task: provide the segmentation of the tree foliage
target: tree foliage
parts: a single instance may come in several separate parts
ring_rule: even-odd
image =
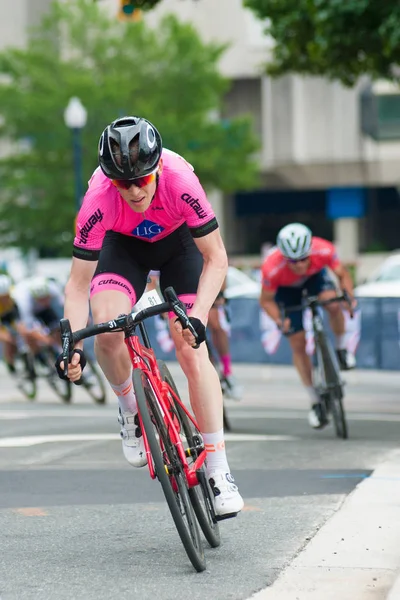
[[[35,245],[61,253],[70,253],[75,210],[73,157],[71,133],[64,124],[63,113],[71,96],[78,96],[88,111],[88,122],[82,133],[84,178],[86,182],[97,165],[97,147],[99,136],[106,125],[114,119],[127,114],[144,116],[154,123],[161,132],[165,146],[185,156],[193,164],[205,188],[214,186],[226,191],[254,186],[257,170],[252,155],[258,147],[248,118],[242,118],[225,122],[210,120],[210,112],[219,109],[229,83],[218,74],[217,62],[225,48],[214,44],[204,44],[191,26],[179,23],[173,16],[166,17],[155,31],[143,22],[122,23],[109,17],[93,0],[71,0],[55,4],[24,49],[10,48],[0,53],[0,140],[12,141],[12,152],[0,158],[0,234],[11,242],[25,248]]]
[[[268,64],[267,71],[274,76],[295,73],[324,76],[339,80],[347,86],[352,86],[361,75],[368,75],[374,78],[393,78],[396,66],[400,64],[400,2],[396,0],[244,0],[244,4],[253,10],[262,19],[268,19],[265,32],[275,40],[272,61]]]

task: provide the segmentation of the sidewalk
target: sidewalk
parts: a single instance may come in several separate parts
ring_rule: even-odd
[[[395,450],[387,461],[377,468],[369,478],[364,480],[348,497],[341,508],[321,529],[271,586],[253,595],[250,600],[400,600],[400,450]]]

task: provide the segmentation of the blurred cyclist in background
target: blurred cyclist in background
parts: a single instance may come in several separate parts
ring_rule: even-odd
[[[21,322],[18,307],[12,295],[12,280],[7,274],[0,274],[0,341],[3,345],[3,357],[10,373],[15,373],[15,368],[14,361],[17,350],[21,341],[18,337],[24,338],[27,332],[26,328]]]
[[[350,274],[338,258],[334,245],[327,240],[313,236],[309,228],[299,223],[292,223],[281,229],[277,237],[277,247],[268,254],[262,266],[262,289],[260,303],[262,307],[288,337],[293,355],[293,362],[308,393],[311,404],[309,415],[309,423],[314,428],[321,428],[327,424],[325,414],[321,407],[321,400],[312,383],[312,362],[306,351],[306,337],[303,324],[303,314],[302,310],[291,313],[289,318],[282,322],[279,305],[286,306],[301,305],[304,289],[308,296],[317,296],[321,300],[327,300],[337,295],[335,283],[328,273],[327,268],[331,269],[338,279],[340,288],[348,293],[353,299],[353,284]],[[345,322],[341,303],[334,303],[325,307],[328,313],[330,325],[335,337],[336,353],[341,370],[346,370],[355,367],[355,357],[347,352],[345,345]]]
[[[228,305],[224,293],[226,286],[226,280],[209,312],[207,328],[207,333],[211,333],[212,348],[207,340],[206,342],[209,351],[210,359],[220,376],[221,386],[224,396],[236,400],[241,400],[243,393],[243,389],[237,382],[232,373],[232,368],[229,344],[230,324],[230,318]],[[169,333],[168,320],[168,315],[158,315],[154,318],[156,333],[156,338],[162,350],[167,353],[171,352],[174,347],[174,343]],[[157,289],[159,285],[159,272],[152,270],[149,274],[149,278],[146,290]],[[214,354],[214,348],[218,356]]]
[[[57,348],[60,346],[59,327],[59,321],[63,313],[63,304],[64,300],[62,292],[59,285],[54,280],[44,277],[36,276],[22,280],[16,285],[13,292],[13,296],[17,304],[19,310],[20,318],[27,331],[29,345],[40,361],[40,345],[49,345]]]
[[[215,365],[220,374],[221,384],[222,389],[225,396],[234,400],[241,400],[243,393],[243,388],[239,385],[232,373],[232,365],[229,342],[230,326],[230,316],[228,302],[224,294],[226,287],[226,279],[209,313],[208,330],[211,334],[211,342],[218,355],[221,365],[220,369]],[[211,357],[214,363],[217,361],[211,352]]]

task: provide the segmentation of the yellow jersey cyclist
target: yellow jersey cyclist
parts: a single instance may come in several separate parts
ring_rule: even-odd
[[[26,359],[29,348],[27,347],[28,330],[21,320],[20,313],[17,303],[12,294],[13,286],[12,278],[5,274],[0,274],[0,341],[3,346],[3,357],[8,370],[11,374],[15,374],[15,358],[18,351],[21,355],[27,369],[31,371],[31,362]]]
[[[94,323],[112,320],[117,315],[130,312],[145,290],[150,270],[160,270],[160,289],[172,286],[187,307],[191,321],[199,336],[199,341],[204,341],[208,314],[227,273],[227,255],[213,210],[192,166],[182,157],[162,147],[161,137],[155,126],[144,118],[128,116],[112,122],[102,133],[99,143],[99,168],[93,173],[78,216],[71,271],[65,290],[65,317],[69,318],[73,331],[86,326],[88,315],[88,293]],[[180,365],[187,377],[191,404],[203,436],[207,454],[206,463],[207,474],[214,493],[216,513],[220,516],[234,516],[243,508],[243,502],[229,468],[225,447],[223,427],[222,393],[217,373],[210,361],[205,343],[194,349],[195,337],[170,315],[170,328]],[[137,403],[132,384],[132,367],[122,334],[104,335],[96,336],[95,349],[97,359],[119,402],[123,454],[130,464],[137,467],[145,465],[147,460],[137,413]],[[80,379],[84,356],[82,343],[77,346],[69,367],[69,377],[72,382]],[[58,374],[62,377],[62,356],[57,360]]]

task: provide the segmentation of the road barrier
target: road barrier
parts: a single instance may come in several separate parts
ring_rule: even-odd
[[[359,308],[353,321],[346,319],[347,327],[347,345],[352,351],[356,351],[357,364],[359,368],[396,370],[400,369],[400,298],[359,298]],[[256,299],[237,298],[230,301],[231,323],[231,335],[230,339],[232,358],[235,362],[254,363],[291,364],[291,352],[288,342],[264,314]],[[147,325],[150,337],[159,357],[168,360],[174,359],[174,350],[164,344],[163,333],[151,319]],[[313,344],[312,337],[308,334],[307,348],[312,352]],[[308,330],[307,315],[305,317],[305,325]]]

